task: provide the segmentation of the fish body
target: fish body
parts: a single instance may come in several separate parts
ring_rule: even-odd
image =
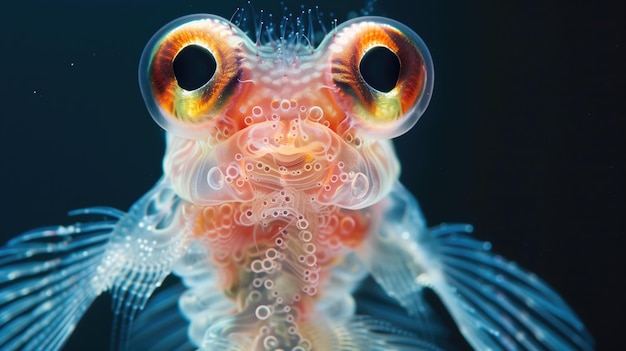
[[[432,312],[423,296],[425,289],[435,291],[469,344],[478,350],[593,349],[593,343],[583,325],[562,299],[537,277],[492,253],[489,244],[472,239],[470,225],[444,225],[428,228],[415,199],[398,180],[400,165],[390,140],[412,128],[426,108],[433,88],[433,64],[424,42],[412,30],[398,22],[380,17],[358,17],[334,28],[317,47],[307,42],[299,32],[255,42],[233,23],[214,15],[193,15],[176,20],[157,32],[147,45],[140,63],[139,80],[148,111],[168,135],[161,180],[126,213],[105,207],[75,211],[76,215],[98,215],[108,219],[63,226],[37,229],[17,237],[0,250],[0,346],[4,349],[60,349],[87,307],[102,293],[111,291],[116,319],[113,334],[115,348],[171,350],[190,343],[199,350],[437,350],[441,343],[428,319]],[[368,316],[355,316],[354,292],[368,274],[416,320],[414,334]],[[392,53],[400,61],[395,86],[385,91],[374,88],[360,71],[366,54],[379,47]],[[165,289],[158,304],[145,304],[169,273],[179,276],[182,286]],[[212,66],[206,79],[197,80],[198,64]],[[187,325],[169,324],[169,315],[181,313]]]

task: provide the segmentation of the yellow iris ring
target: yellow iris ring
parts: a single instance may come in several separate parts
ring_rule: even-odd
[[[425,61],[416,44],[406,35],[397,28],[389,24],[370,21],[362,21],[350,25],[339,31],[330,47],[332,52],[330,58],[332,83],[338,87],[339,100],[346,111],[357,118],[360,124],[371,131],[384,131],[396,127],[398,121],[410,114],[424,93],[427,71]],[[400,68],[397,82],[394,88],[387,92],[382,92],[375,89],[368,84],[361,75],[359,66],[362,59],[367,52],[375,47],[385,47],[396,55],[400,63]]]
[[[198,124],[211,119],[222,110],[237,87],[239,77],[241,73],[240,65],[242,56],[240,43],[242,38],[234,32],[233,27],[214,19],[201,19],[185,23],[171,30],[158,41],[154,48],[148,72],[154,98],[158,106],[170,116],[184,123]],[[216,71],[208,82],[196,90],[188,91],[179,86],[174,73],[173,62],[180,51],[192,45],[198,46],[208,51],[214,58],[216,62]]]

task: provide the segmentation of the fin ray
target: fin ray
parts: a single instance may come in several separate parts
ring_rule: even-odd
[[[188,340],[187,333],[188,322],[181,315],[178,305],[178,301],[181,295],[186,290],[179,281],[178,283],[156,292],[154,296],[149,300],[144,309],[137,317],[133,324],[132,332],[128,343],[131,350],[154,350],[158,348],[165,350],[190,350],[195,349]],[[159,335],[160,339],[155,339],[153,335]]]
[[[187,232],[182,224],[181,211],[183,200],[174,193],[168,180],[164,178],[132,206],[128,213],[116,224],[116,234],[107,247],[104,261],[101,265],[104,275],[108,280],[102,282],[111,290],[113,297],[112,306],[114,313],[114,321],[112,331],[113,349],[126,350],[126,342],[134,320],[138,312],[143,309],[148,299],[156,289],[171,272],[172,268],[188,247]]]
[[[386,322],[362,316],[355,316],[348,323],[341,325],[333,325],[330,333],[334,339],[329,349],[335,350],[356,351],[439,351],[442,350],[434,345],[420,339],[415,335],[397,328]],[[328,335],[329,331],[324,331]]]
[[[473,227],[464,224],[442,225],[427,230],[415,199],[398,182],[389,197],[380,203],[374,211],[380,214],[379,233],[370,237],[360,254],[375,278],[388,293],[412,313],[420,306],[422,289],[430,288],[437,294],[466,339],[475,349],[508,350],[561,349],[580,350],[593,350],[593,341],[583,324],[556,292],[533,274],[491,252],[491,244],[473,239],[470,235]]]
[[[87,282],[96,274],[96,267],[104,251],[104,247],[112,233],[119,211],[101,208],[99,212],[113,218],[91,224],[77,224],[70,226],[47,227],[29,231],[13,239],[0,249],[0,348],[10,350],[21,350],[40,349],[59,350],[77,323],[92,301],[102,292]]]

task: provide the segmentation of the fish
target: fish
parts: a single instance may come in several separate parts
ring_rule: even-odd
[[[535,275],[491,251],[491,244],[474,238],[471,224],[447,223],[429,227],[415,198],[399,180],[400,165],[391,140],[413,128],[426,110],[433,91],[434,65],[426,44],[412,29],[394,19],[372,16],[357,17],[332,27],[318,45],[302,22],[285,19],[273,28],[259,28],[252,38],[236,23],[212,14],[199,14],[182,17],[161,28],[148,42],[139,63],[139,86],[148,111],[167,136],[162,178],[126,212],[107,207],[92,207],[69,212],[79,220],[75,224],[35,228],[8,241],[0,250],[0,350],[60,350],[90,305],[104,293],[112,294],[114,321],[112,340],[114,349],[149,350],[197,349],[202,350],[447,350],[445,327],[428,297],[434,293],[467,343],[476,350],[593,350],[593,339],[578,316],[550,286]],[[368,57],[381,51],[398,62],[387,87],[364,73]],[[366,300],[356,296],[369,276],[379,289]],[[169,287],[163,283],[170,274],[180,279]],[[389,300],[403,308],[402,314],[393,310]],[[367,314],[356,313],[358,303],[362,303]],[[374,72],[385,69],[374,62]]]

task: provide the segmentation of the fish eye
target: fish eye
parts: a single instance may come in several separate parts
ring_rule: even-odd
[[[397,85],[400,71],[400,63],[398,58],[395,53],[385,47],[380,46],[371,48],[371,49],[364,53],[359,64],[359,71],[364,81],[373,88],[381,92],[389,92]]]
[[[172,64],[174,75],[179,86],[185,90],[190,91],[198,89],[209,82],[216,72],[217,64],[213,54],[209,51],[198,45],[191,45],[182,49],[175,57]]]
[[[432,92],[434,77],[432,60],[426,46],[419,36],[406,26],[398,22],[383,17],[360,17],[347,22],[337,27],[335,34],[325,45],[325,50],[329,51],[329,71],[327,83],[335,87],[334,92],[338,103],[346,112],[356,129],[377,138],[390,138],[403,134],[413,126],[427,107]]]
[[[204,14],[198,14],[180,18],[166,25],[154,35],[145,48],[140,61],[139,78],[141,89],[146,105],[154,120],[164,129],[174,134],[188,138],[199,138],[206,137],[206,131],[213,125],[215,118],[227,108],[240,87],[239,81],[243,78],[242,60],[244,55],[242,47],[249,45],[249,39],[240,29],[221,17]]]

